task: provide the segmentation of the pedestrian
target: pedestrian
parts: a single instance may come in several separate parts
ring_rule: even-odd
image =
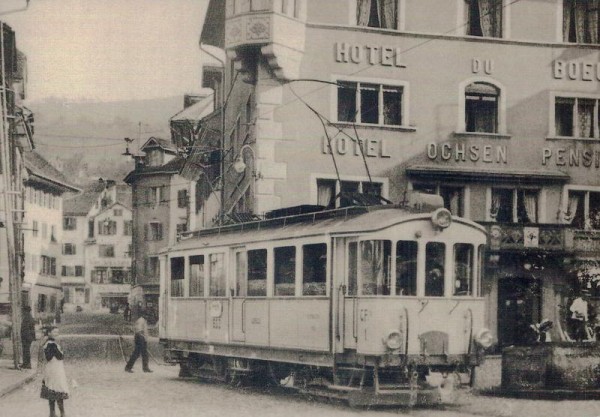
[[[580,292],[578,297],[574,299],[569,309],[572,314],[571,319],[573,328],[574,338],[577,341],[581,341],[587,339],[586,327],[588,320],[588,301],[589,293],[584,290]]]
[[[131,321],[131,310],[128,302],[127,304],[126,302],[123,313],[125,322],[126,321],[129,322]]]
[[[31,306],[23,306],[23,314],[21,326],[21,332],[22,354],[23,358],[22,367],[24,369],[31,369],[31,346],[32,342],[36,340],[35,327],[35,322],[32,316],[31,310]]]
[[[144,310],[141,309],[140,316],[136,321],[134,326],[135,326],[134,342],[135,346],[130,358],[125,367],[125,371],[132,373],[132,369],[136,361],[141,354],[142,357],[143,371],[148,373],[152,372],[148,365],[148,352],[147,348],[148,332],[148,328],[146,318],[145,319],[146,314]]]
[[[43,347],[44,355],[46,361],[40,397],[49,400],[50,417],[56,417],[55,408],[55,404],[58,404],[61,417],[65,417],[64,404],[64,400],[69,398],[69,388],[63,362],[64,354],[56,339],[59,333],[57,326],[49,326],[44,329],[47,339]]]

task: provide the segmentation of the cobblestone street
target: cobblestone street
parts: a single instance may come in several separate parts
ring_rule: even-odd
[[[592,417],[600,415],[600,403],[596,401],[559,401],[521,400],[471,395],[467,392],[462,392],[456,405],[440,409],[353,409],[343,404],[333,404],[322,401],[314,401],[285,390],[268,391],[257,388],[234,388],[220,384],[199,382],[193,379],[181,379],[177,377],[178,367],[153,364],[154,374],[142,373],[138,363],[134,374],[124,373],[120,362],[87,361],[72,361],[66,365],[68,374],[74,385],[71,397],[66,403],[67,416],[78,417],[193,416],[197,415],[210,416],[350,416],[354,415],[369,416],[409,415],[419,417],[483,415],[496,416]],[[39,376],[35,381],[0,400],[2,416],[43,416],[48,414],[46,401],[39,398],[41,380]]]

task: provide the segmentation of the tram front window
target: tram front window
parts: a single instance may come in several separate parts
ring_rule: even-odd
[[[459,244],[454,245],[454,263],[455,267],[454,288],[453,294],[456,296],[469,296],[473,294],[474,256],[474,249],[472,245],[468,244]]]
[[[417,254],[418,246],[416,241],[398,241],[396,251],[396,295],[405,296],[415,296],[417,291],[416,287],[417,281]]]
[[[391,256],[391,241],[387,240],[368,240],[360,242],[360,246],[361,258],[360,267],[362,282],[362,295],[390,295],[390,278]]]
[[[444,296],[444,283],[445,245],[444,243],[436,242],[429,242],[426,246],[426,260],[425,283],[425,296],[435,296],[440,297]]]

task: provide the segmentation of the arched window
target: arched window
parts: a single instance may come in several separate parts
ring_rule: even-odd
[[[475,82],[465,87],[465,127],[467,132],[488,133],[498,133],[499,117],[499,106],[500,90],[492,84],[481,82]]]

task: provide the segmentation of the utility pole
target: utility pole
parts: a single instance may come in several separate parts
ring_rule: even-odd
[[[19,363],[21,355],[20,329],[21,325],[21,279],[17,261],[14,216],[15,212],[22,212],[15,205],[15,195],[22,192],[16,190],[16,179],[13,172],[14,166],[12,159],[16,156],[14,147],[11,147],[10,126],[7,103],[8,83],[6,75],[5,49],[6,45],[4,40],[5,24],[0,21],[0,74],[2,83],[0,87],[0,145],[2,181],[0,185],[2,190],[4,209],[4,221],[6,230],[8,263],[12,326],[13,360],[15,369],[19,369]]]

